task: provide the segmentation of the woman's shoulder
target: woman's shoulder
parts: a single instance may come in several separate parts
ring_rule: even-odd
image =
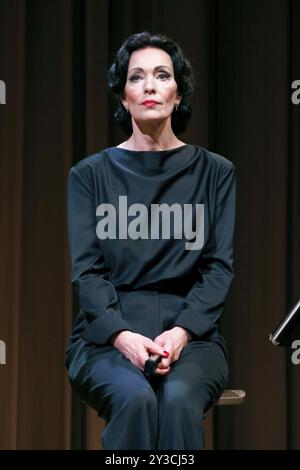
[[[74,170],[82,176],[84,177],[88,177],[92,175],[93,173],[99,169],[99,166],[103,165],[103,163],[105,158],[106,150],[108,149],[102,149],[97,152],[90,155],[84,157],[71,167],[70,172],[74,171]]]
[[[206,159],[207,163],[216,167],[216,169],[223,171],[235,170],[235,166],[231,160],[229,158],[207,149],[208,148],[197,146],[195,146],[200,148],[202,153],[202,158]]]
[[[70,172],[75,171],[79,173],[83,177],[88,179],[104,165],[107,158],[110,159],[115,152],[114,151],[115,147],[107,147],[92,154],[84,157],[71,167]],[[235,170],[235,167],[233,163],[227,156],[221,155],[197,144],[187,144],[186,147],[188,151],[192,150],[193,155],[197,154],[200,162],[210,167],[214,171],[226,172],[231,170]]]

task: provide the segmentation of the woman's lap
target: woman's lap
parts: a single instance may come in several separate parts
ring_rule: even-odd
[[[194,402],[204,410],[210,406],[221,394],[226,385],[228,371],[226,359],[220,346],[216,342],[200,341],[192,341],[183,349],[178,360],[172,363],[170,373],[166,376],[158,376],[151,381],[120,352],[112,346],[100,346],[78,339],[72,346],[68,352],[66,361],[70,382],[81,398],[98,411],[99,415],[109,420],[113,406],[117,409],[128,401],[137,400],[145,400],[162,402],[164,407],[168,401],[176,406]]]

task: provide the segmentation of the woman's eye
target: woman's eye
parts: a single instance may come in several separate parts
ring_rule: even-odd
[[[170,75],[166,73],[162,73],[164,74],[160,74],[157,76],[165,78],[169,78]]]
[[[135,75],[129,78],[130,81],[134,81],[138,78],[140,78],[140,76],[139,75]]]
[[[157,77],[165,79],[169,78],[171,76],[167,73],[161,73],[157,75]],[[135,82],[138,79],[142,77],[139,75],[134,75],[129,78],[129,81]]]

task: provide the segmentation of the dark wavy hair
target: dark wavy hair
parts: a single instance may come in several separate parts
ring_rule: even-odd
[[[174,134],[178,135],[185,131],[192,114],[192,110],[189,98],[193,91],[194,87],[194,73],[190,62],[179,45],[166,36],[157,33],[153,34],[147,31],[143,31],[132,35],[125,40],[116,55],[107,73],[107,86],[117,97],[118,108],[114,116],[120,126],[129,137],[133,131],[132,127],[131,114],[127,112],[121,101],[124,91],[127,79],[128,66],[132,52],[144,48],[148,46],[162,49],[170,55],[173,65],[174,73],[174,77],[177,84],[177,92],[182,98],[177,111],[174,107],[171,117],[171,124]]]

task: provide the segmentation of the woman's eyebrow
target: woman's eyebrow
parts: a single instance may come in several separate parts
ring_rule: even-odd
[[[171,70],[168,66],[164,65],[159,65],[155,67],[154,70],[154,71],[161,68],[169,68],[167,69]],[[143,71],[145,70],[141,67],[134,67],[128,72],[134,71],[132,70],[139,71]]]

